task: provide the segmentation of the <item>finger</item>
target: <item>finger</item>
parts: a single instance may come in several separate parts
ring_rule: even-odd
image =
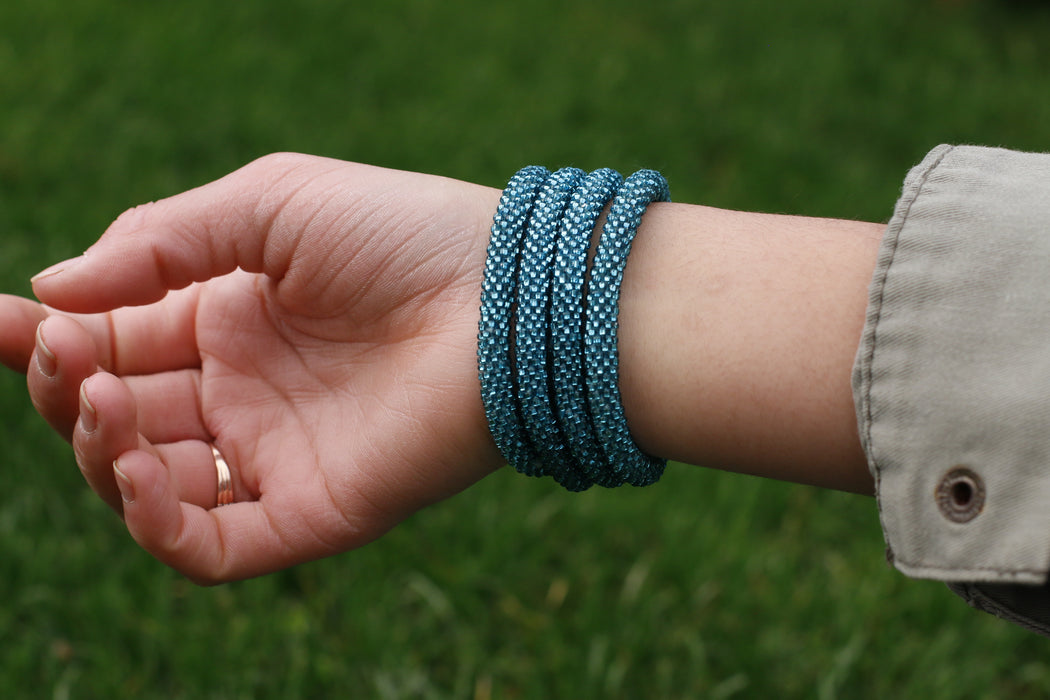
[[[156,306],[122,308],[106,314],[78,315],[69,316],[86,329],[94,341],[98,365],[117,374],[140,374],[199,366],[200,358],[196,343],[195,324],[199,287],[195,287],[171,294]],[[35,346],[37,326],[53,314],[52,310],[34,301],[20,297],[0,294],[0,362],[15,371],[26,372]]]
[[[147,306],[120,308],[105,314],[77,315],[71,316],[89,332],[99,353],[97,360],[99,366],[118,375],[138,375],[200,366],[200,357],[197,345],[195,325],[200,288],[196,286],[170,294],[157,304]]]
[[[48,315],[47,309],[40,304],[22,297],[0,294],[0,348],[0,363],[13,370],[25,373],[34,349],[36,328]]]
[[[130,393],[116,378],[104,373],[98,373],[86,379],[81,385],[78,398],[80,416],[73,431],[71,440],[77,464],[90,487],[106,503],[118,513],[122,514],[122,502],[113,475],[111,466],[114,459],[124,452],[135,449],[140,445],[136,425],[136,407]]]
[[[136,450],[122,454],[112,465],[122,497],[125,522],[133,538],[155,557],[202,585],[252,577],[333,553],[318,540],[279,531],[278,526],[294,531],[297,511],[291,508],[270,509],[264,501],[242,502],[209,510],[180,501],[168,469],[155,457],[146,451]]]
[[[83,380],[95,372],[97,368],[96,359],[97,354],[92,338],[83,327],[70,318],[56,315],[46,319],[37,326],[35,348],[27,373],[27,383],[31,400],[36,409],[54,429],[68,441],[79,415],[79,388]]]
[[[138,430],[153,444],[176,442],[186,440],[211,441],[214,437],[205,424],[202,413],[199,370],[179,370],[181,371],[135,376],[123,377],[123,381],[133,396],[138,409]]]
[[[72,441],[77,463],[92,489],[118,513],[122,512],[122,503],[112,467],[114,461],[123,453],[137,449],[144,450],[163,463],[172,465],[170,479],[177,498],[200,507],[209,508],[216,506],[218,488],[216,466],[209,440],[184,440],[162,444],[152,444],[139,432],[136,417],[138,412],[135,399],[129,387],[117,377],[100,371],[85,380],[79,392],[80,418],[73,432]],[[234,473],[234,497],[247,497],[238,475]]]
[[[262,158],[212,183],[160,201],[131,209],[119,217],[84,255],[48,268],[33,279],[34,292],[44,302],[67,311],[94,312],[129,305],[142,305],[160,300],[167,292],[232,272],[236,268],[281,277],[291,260],[301,229],[272,225],[283,206],[305,186],[339,168],[340,162],[291,154],[280,154]]]

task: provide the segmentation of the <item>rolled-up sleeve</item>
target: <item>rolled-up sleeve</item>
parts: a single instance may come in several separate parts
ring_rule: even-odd
[[[939,146],[909,174],[884,238],[871,288],[866,323],[853,372],[853,388],[861,439],[876,483],[880,517],[891,560],[905,575],[946,581],[972,604],[1046,634],[1050,629],[1050,589],[1045,587],[1050,563],[1050,155],[965,146]]]

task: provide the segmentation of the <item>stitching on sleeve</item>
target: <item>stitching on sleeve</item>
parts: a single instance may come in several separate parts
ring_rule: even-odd
[[[874,469],[875,484],[878,510],[883,530],[886,533],[881,496],[881,469],[875,457],[875,450],[871,435],[873,417],[871,392],[873,381],[873,366],[886,282],[895,257],[900,236],[910,214],[911,208],[918,199],[928,178],[944,159],[955,147],[950,145],[926,170],[913,190],[914,194],[899,217],[895,215],[894,219],[901,222],[895,231],[888,231],[886,235],[892,235],[889,261],[881,271],[879,279],[875,282],[877,293],[873,299],[874,314],[871,326],[870,340],[867,355],[864,359],[863,395],[864,411],[864,438],[868,448],[869,460]]]

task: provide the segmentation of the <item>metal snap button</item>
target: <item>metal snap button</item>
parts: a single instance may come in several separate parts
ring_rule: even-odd
[[[936,488],[936,500],[942,515],[953,522],[964,523],[971,521],[981,513],[985,500],[985,487],[982,479],[971,469],[957,465],[946,473]]]

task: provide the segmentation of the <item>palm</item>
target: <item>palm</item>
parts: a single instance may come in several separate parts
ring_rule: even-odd
[[[426,487],[425,473],[412,473],[422,463],[430,470],[442,462],[446,470],[474,468],[480,455],[468,455],[476,397],[468,395],[473,362],[469,325],[450,313],[425,335],[416,331],[409,320],[425,312],[412,300],[380,314],[374,321],[349,313],[330,315],[329,309],[343,304],[351,285],[330,287],[333,297],[302,308],[287,308],[278,299],[298,296],[299,292],[269,285],[268,279],[243,272],[204,284],[198,300],[196,326],[200,357],[201,414],[206,427],[237,469],[238,485],[246,499],[260,499],[269,494],[292,496],[314,511],[325,504],[324,522],[313,522],[334,549],[345,548],[357,538],[373,535],[346,528],[344,523],[361,521],[361,503],[383,502],[372,491],[400,492],[399,503],[385,503],[383,513],[369,512],[369,526],[387,527],[434,496],[412,497],[405,489],[418,479]],[[456,291],[452,288],[427,290],[433,302]],[[450,453],[436,448],[457,445]],[[367,492],[361,481],[368,474]]]

